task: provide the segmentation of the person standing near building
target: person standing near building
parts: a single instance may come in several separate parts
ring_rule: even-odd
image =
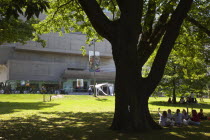
[[[92,95],[92,89],[89,85],[89,87],[88,91],[89,95]]]

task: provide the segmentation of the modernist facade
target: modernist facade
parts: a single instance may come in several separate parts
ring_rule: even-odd
[[[82,91],[86,91],[89,85],[93,84],[94,73],[89,71],[89,59],[88,52],[94,50],[93,44],[92,46],[85,45],[86,36],[80,33],[64,34],[64,36],[60,36],[57,34],[52,33],[41,36],[47,41],[47,45],[44,49],[39,43],[31,41],[24,45],[19,43],[11,44],[5,44],[0,46],[0,82],[9,82],[13,89],[17,89],[24,85],[29,87],[33,89],[40,89],[43,85],[49,88],[55,88],[53,89],[61,88],[68,92]],[[100,52],[100,72],[95,72],[96,83],[108,82],[114,82],[115,72],[115,68],[114,63],[112,57],[111,46],[109,42],[105,40],[105,41],[99,43],[95,43],[95,50]],[[87,55],[83,56],[80,50],[82,46],[86,46]],[[83,87],[78,87],[77,79],[83,79]]]

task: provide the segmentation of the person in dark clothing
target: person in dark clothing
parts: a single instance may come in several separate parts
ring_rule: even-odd
[[[168,102],[168,103],[172,103],[171,97],[169,97]]]
[[[201,120],[207,120],[207,116],[204,116],[203,111],[203,109],[200,109],[200,113],[199,111],[198,116]]]
[[[196,110],[192,110],[192,117],[190,118],[191,122],[190,120],[189,123],[191,125],[200,125],[200,119],[199,118]]]

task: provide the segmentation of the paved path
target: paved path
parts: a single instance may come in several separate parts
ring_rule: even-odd
[[[71,92],[73,93],[68,93],[68,95],[89,95],[89,93],[87,92]]]

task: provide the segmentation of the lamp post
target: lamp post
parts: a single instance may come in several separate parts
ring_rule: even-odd
[[[94,96],[97,97],[96,90],[96,79],[95,75],[96,67],[95,54],[95,39],[93,39],[94,51]]]

